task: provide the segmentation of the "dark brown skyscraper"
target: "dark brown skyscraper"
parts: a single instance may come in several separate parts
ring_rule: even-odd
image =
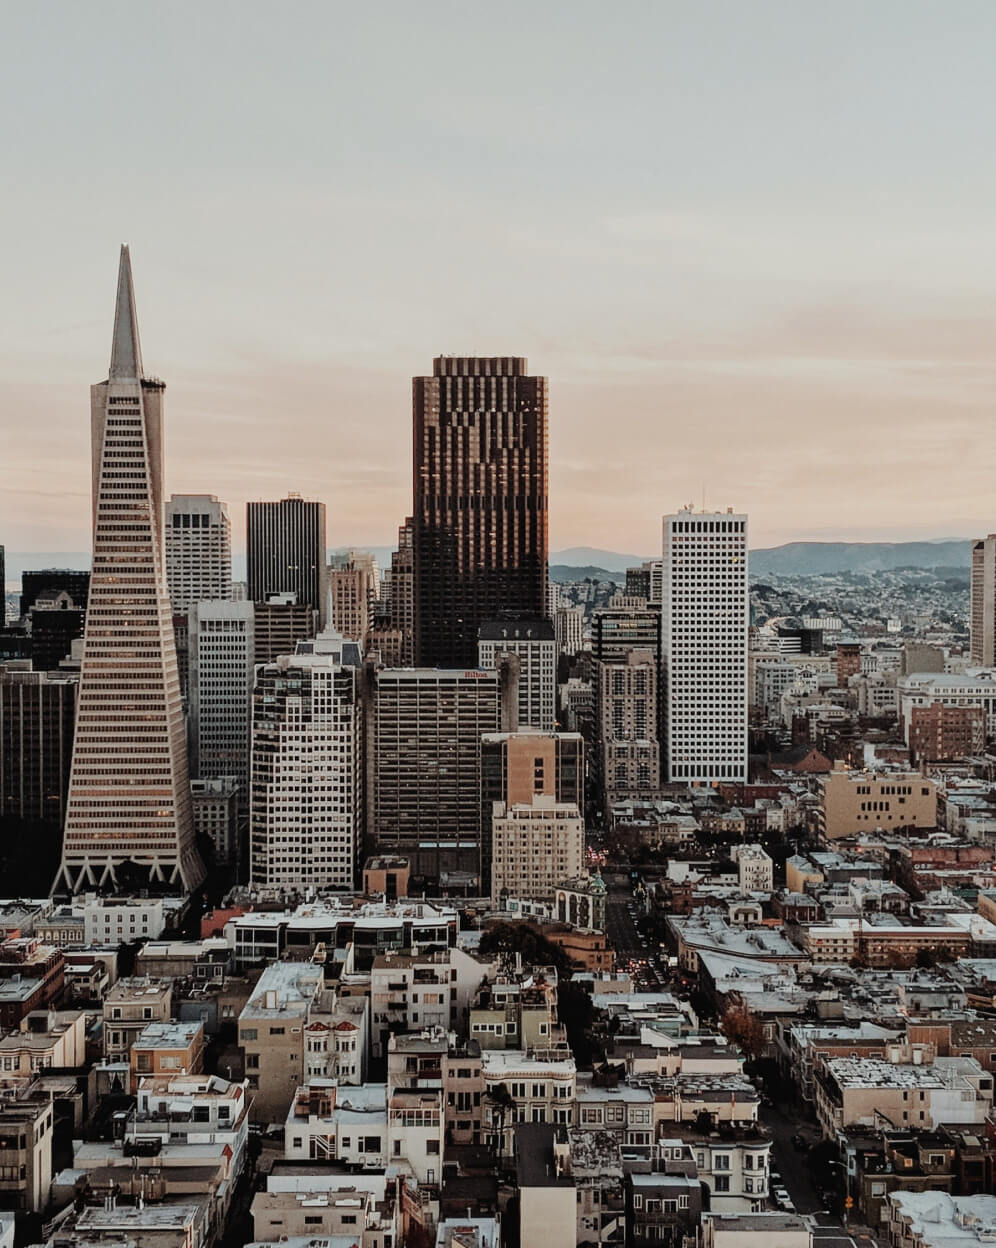
[[[548,543],[548,402],[546,378],[527,376],[527,359],[514,357],[440,357],[434,360],[433,376],[414,378],[414,647],[416,665],[477,667],[477,632],[481,623],[509,612],[519,616],[545,617]]]

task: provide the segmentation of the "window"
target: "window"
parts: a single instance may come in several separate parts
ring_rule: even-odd
[[[713,1169],[716,1171],[729,1171],[730,1167],[730,1154],[716,1153],[713,1157]]]
[[[439,1141],[436,1139],[428,1139],[426,1146],[426,1151],[428,1155],[439,1155]]]
[[[715,1191],[718,1193],[728,1193],[730,1190],[730,1177],[727,1175],[717,1175],[715,1178]]]
[[[635,1193],[633,1199],[633,1205],[634,1209],[643,1209],[643,1198],[641,1194]]]

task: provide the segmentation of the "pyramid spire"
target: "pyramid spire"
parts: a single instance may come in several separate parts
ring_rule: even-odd
[[[126,244],[121,246],[109,381],[142,379],[143,374],[142,361],[129,250]]]

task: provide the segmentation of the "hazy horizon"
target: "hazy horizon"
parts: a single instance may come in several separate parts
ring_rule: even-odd
[[[390,546],[411,505],[411,382],[439,353],[520,354],[550,380],[551,546],[655,551],[662,515],[689,501],[748,512],[754,548],[794,541],[937,540],[937,533],[979,536],[993,530],[989,428],[996,377],[996,173],[989,158],[996,115],[996,9],[973,0],[951,7],[912,0],[802,7],[787,0],[688,4],[509,3],[494,13],[441,0],[360,8],[297,0],[278,7],[249,0],[148,7],[107,0],[98,5],[13,6],[5,16],[5,282],[0,314],[0,542],[10,550],[73,551],[90,545],[89,385],[106,375],[119,243],[130,242],[146,370],[166,379],[167,491],[216,494],[231,505],[236,546],[243,544],[245,500],[297,492],[326,501],[334,543]]]

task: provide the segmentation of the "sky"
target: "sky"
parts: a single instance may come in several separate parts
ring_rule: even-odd
[[[328,503],[329,544],[391,544],[411,502],[411,382],[439,354],[520,354],[550,380],[551,551],[575,544],[652,554],[660,545],[660,515],[688,502],[749,512],[754,547],[794,540],[895,540],[979,535],[995,529],[993,412],[996,375],[996,7],[988,0],[792,0],[407,2],[130,3],[43,0],[5,7],[0,72],[0,539],[10,550],[71,551],[89,547],[89,385],[107,375],[119,243],[130,243],[146,371],[167,380],[167,490],[216,494],[231,504],[236,547],[244,542],[244,502],[298,491]]]

